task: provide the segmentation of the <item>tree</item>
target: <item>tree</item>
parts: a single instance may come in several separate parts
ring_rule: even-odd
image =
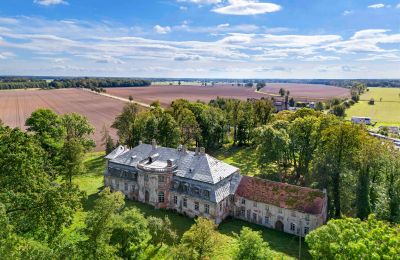
[[[295,100],[293,99],[295,98],[290,98],[289,102],[289,106],[292,107],[294,107],[296,104]]]
[[[60,233],[64,228],[70,224],[76,210],[80,207],[82,198],[81,194],[75,186],[71,187],[54,183],[52,178],[47,174],[47,167],[46,154],[34,136],[24,133],[18,129],[11,129],[7,127],[0,127],[0,200],[5,207],[5,211],[10,223],[14,228],[14,232],[19,235],[28,234],[41,241],[50,241]]]
[[[315,105],[315,110],[319,111],[323,111],[324,109],[324,104],[322,102],[318,101]]]
[[[72,176],[81,174],[85,172],[83,161],[84,155],[85,153],[84,148],[80,141],[76,139],[72,139],[65,142],[61,152],[61,171],[65,180],[71,187],[72,183]]]
[[[176,231],[172,228],[172,225],[170,220],[167,215],[166,217],[165,215],[164,219],[155,217],[149,217],[148,220],[148,225],[151,236],[151,240],[152,244],[157,245],[161,245],[161,246],[165,243],[170,242],[174,243],[177,239],[177,235]]]
[[[347,122],[341,122],[343,123],[338,123],[322,131],[321,144],[318,149],[314,167],[315,174],[324,179],[324,186],[328,185],[328,192],[329,201],[333,203],[330,207],[331,215],[335,217],[340,217],[342,212],[342,207],[341,198],[344,193],[344,187],[342,187],[344,180],[345,173],[352,170],[354,166],[354,162],[358,152],[365,133],[360,127]]]
[[[114,216],[113,223],[113,227],[112,234],[110,240],[110,244],[119,249],[118,250],[117,255],[124,259],[136,259],[143,254],[146,247],[147,247],[151,237],[148,228],[148,222],[141,212],[135,208],[133,209],[129,209],[124,211],[120,214]]]
[[[237,250],[236,250],[234,259],[241,260],[246,260],[261,259],[259,260],[268,259],[273,259],[270,252],[268,243],[264,241],[261,235],[261,232],[252,231],[250,228],[244,227],[240,230],[240,235],[236,235],[238,246]]]
[[[55,178],[56,167],[58,166],[60,153],[64,142],[66,132],[61,119],[56,113],[49,109],[38,109],[32,113],[30,117],[26,121],[26,126],[28,126],[27,130],[34,133],[35,138],[39,141],[43,149],[46,151],[48,162],[46,165],[48,170],[49,174]]]
[[[105,148],[106,155],[112,152],[115,148],[115,145],[111,136],[110,136],[108,128],[107,129],[106,125],[103,125],[102,132],[102,144]]]
[[[346,113],[345,115],[345,109],[344,105],[339,104],[341,105],[336,105],[332,107],[331,113],[339,117],[345,117]]]
[[[127,145],[130,147],[134,147],[139,143],[140,139],[137,127],[135,125],[140,109],[138,105],[133,103],[128,103],[130,104],[125,105],[123,109],[122,113],[117,116],[111,127],[117,129],[117,133],[119,138],[119,143]]]
[[[375,103],[374,98],[371,98],[368,102],[369,105],[374,105]]]
[[[285,90],[284,88],[280,88],[279,93],[281,97],[285,96],[286,91]]]
[[[66,131],[66,142],[75,141],[80,143],[80,144],[86,153],[91,149],[95,147],[95,143],[92,138],[92,134],[94,133],[95,128],[91,125],[86,117],[76,113],[69,113],[62,116],[62,123]]]
[[[183,234],[180,245],[177,252],[177,259],[202,259],[209,258],[215,250],[217,245],[216,242],[217,242],[216,237],[217,236],[215,224],[211,221],[207,219],[200,217],[195,222],[190,229]]]
[[[257,91],[258,91],[263,88],[264,88],[266,84],[264,83],[266,82],[258,82],[256,85]]]
[[[99,195],[99,199],[96,199],[94,209],[89,212],[85,221],[86,226],[83,231],[86,239],[80,242],[80,248],[83,258],[96,259],[113,259],[118,249],[110,243],[110,242],[114,228],[114,219],[116,214],[121,210],[124,205],[124,195],[120,192],[111,193],[110,188],[105,188]]]
[[[128,98],[131,103],[133,100],[133,99],[132,95],[129,95],[129,98]]]
[[[183,108],[180,112],[178,116],[178,123],[180,128],[181,136],[181,140],[182,144],[189,145],[190,145],[198,139],[199,139],[200,132],[200,128],[196,120],[196,118],[192,111],[187,108]]]
[[[396,259],[400,254],[400,226],[392,226],[385,222],[376,220],[372,214],[367,221],[362,221],[358,219],[350,218],[331,220],[327,224],[312,231],[306,236],[306,241],[310,249],[309,251],[313,258],[318,259]]]

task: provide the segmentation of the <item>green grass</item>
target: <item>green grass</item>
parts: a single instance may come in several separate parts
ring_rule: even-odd
[[[253,229],[261,231],[264,238],[269,244],[274,254],[274,259],[293,259],[298,257],[298,237],[287,234],[239,220],[235,219],[228,219],[219,225],[218,249],[212,259],[231,259],[235,248],[235,238],[234,233],[239,233],[241,228],[245,226]],[[103,175],[105,167],[104,152],[88,154],[85,160],[85,164],[87,171],[86,175],[75,176],[74,181],[87,195],[87,199],[84,201],[83,210],[77,213],[76,218],[71,229],[82,227],[85,214],[93,208],[93,204],[99,193],[103,188]],[[145,216],[150,216],[161,217],[168,216],[179,236],[189,229],[194,222],[194,220],[171,211],[155,209],[152,206],[138,202],[130,201],[126,201],[125,208],[137,207]],[[259,173],[256,166],[253,162],[254,154],[254,150],[250,148],[236,148],[230,149],[226,148],[218,152],[218,158],[222,159],[234,165],[243,169],[242,173],[254,174]],[[302,242],[302,259],[310,259],[304,242]]]
[[[378,125],[400,125],[400,88],[369,88],[369,91],[360,96],[360,101],[347,110],[346,113],[348,119],[351,119],[352,116],[364,116],[371,117],[372,121],[378,123]],[[368,102],[373,97],[376,103],[373,105],[369,105]]]

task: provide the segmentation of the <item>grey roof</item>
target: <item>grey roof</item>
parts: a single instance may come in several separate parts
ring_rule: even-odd
[[[181,177],[207,183],[215,184],[234,173],[238,172],[239,169],[226,163],[222,162],[207,154],[195,154],[195,152],[163,147],[157,147],[153,148],[153,146],[149,144],[141,144],[112,158],[110,162],[136,167],[139,162],[147,158],[151,157],[155,158],[154,164],[160,164],[169,160],[173,160],[177,167],[174,175]],[[114,150],[110,155],[114,153]]]
[[[107,159],[113,159],[128,151],[129,151],[129,149],[121,145],[120,145],[110,153],[104,157]]]

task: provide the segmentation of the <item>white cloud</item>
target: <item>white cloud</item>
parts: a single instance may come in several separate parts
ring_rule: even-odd
[[[201,59],[202,58],[198,55],[188,55],[182,54],[184,55],[180,54],[182,55],[176,55],[174,58],[175,61],[197,61]]]
[[[281,10],[281,6],[273,3],[269,3],[259,2],[255,0],[229,0],[228,5],[212,9],[212,11],[220,14],[233,15],[253,15],[269,13],[274,12]]]
[[[396,5],[396,8],[400,8],[400,3]]]
[[[3,60],[7,59],[11,57],[14,57],[15,56],[14,53],[10,52],[0,52],[0,59]]]
[[[0,24],[14,24],[18,23],[18,20],[14,18],[4,17],[0,17]]]
[[[376,3],[378,4],[373,4],[368,6],[368,8],[374,9],[378,9],[386,7],[385,6],[385,5],[381,3]]]
[[[170,32],[171,32],[171,27],[167,26],[164,27],[159,25],[155,25],[153,29],[154,29],[156,33],[161,34],[166,34]]]
[[[34,0],[34,3],[36,3],[40,5],[48,6],[52,5],[67,4],[69,3],[63,0]]]
[[[317,56],[313,56],[308,58],[303,59],[306,61],[329,61],[340,60],[340,57],[334,56],[329,56],[315,55]]]
[[[352,10],[346,10],[341,14],[344,16],[350,15],[354,13],[354,11]]]

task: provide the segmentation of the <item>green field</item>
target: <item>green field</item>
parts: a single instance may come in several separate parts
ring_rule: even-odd
[[[287,234],[239,220],[229,219],[219,225],[218,230],[220,234],[218,249],[213,258],[214,259],[231,259],[235,245],[235,238],[234,233],[239,233],[240,229],[244,226],[250,227],[254,230],[260,230],[264,238],[269,244],[274,253],[274,259],[294,259],[298,257],[298,250],[299,248],[298,237]],[[87,211],[92,209],[94,201],[103,187],[103,174],[105,166],[105,162],[103,158],[104,153],[92,153],[87,156],[85,163],[88,172],[84,175],[74,177],[74,182],[80,186],[80,188],[86,192],[87,198],[84,203],[83,210],[77,214],[74,224],[71,228],[80,228],[83,224],[83,218]],[[126,208],[134,207],[138,208],[147,216],[163,217],[166,215],[170,218],[173,225],[180,237],[194,222],[192,218],[185,217],[170,211],[162,210],[157,210],[150,206],[142,203],[130,201],[126,201]],[[245,155],[252,152],[249,150],[236,149],[236,150],[225,151],[227,156],[227,161],[234,162]],[[306,244],[302,241],[302,259],[310,259],[310,255],[308,254]],[[251,173],[255,169],[255,165],[251,165],[247,168],[245,168],[246,172]],[[217,157],[223,158],[224,152],[222,151]]]
[[[347,118],[349,119],[353,116],[362,116],[371,117],[372,121],[378,123],[378,125],[400,125],[400,88],[369,88],[369,90],[360,97],[360,101],[346,111]],[[369,105],[368,102],[373,97],[376,103],[373,105]]]

